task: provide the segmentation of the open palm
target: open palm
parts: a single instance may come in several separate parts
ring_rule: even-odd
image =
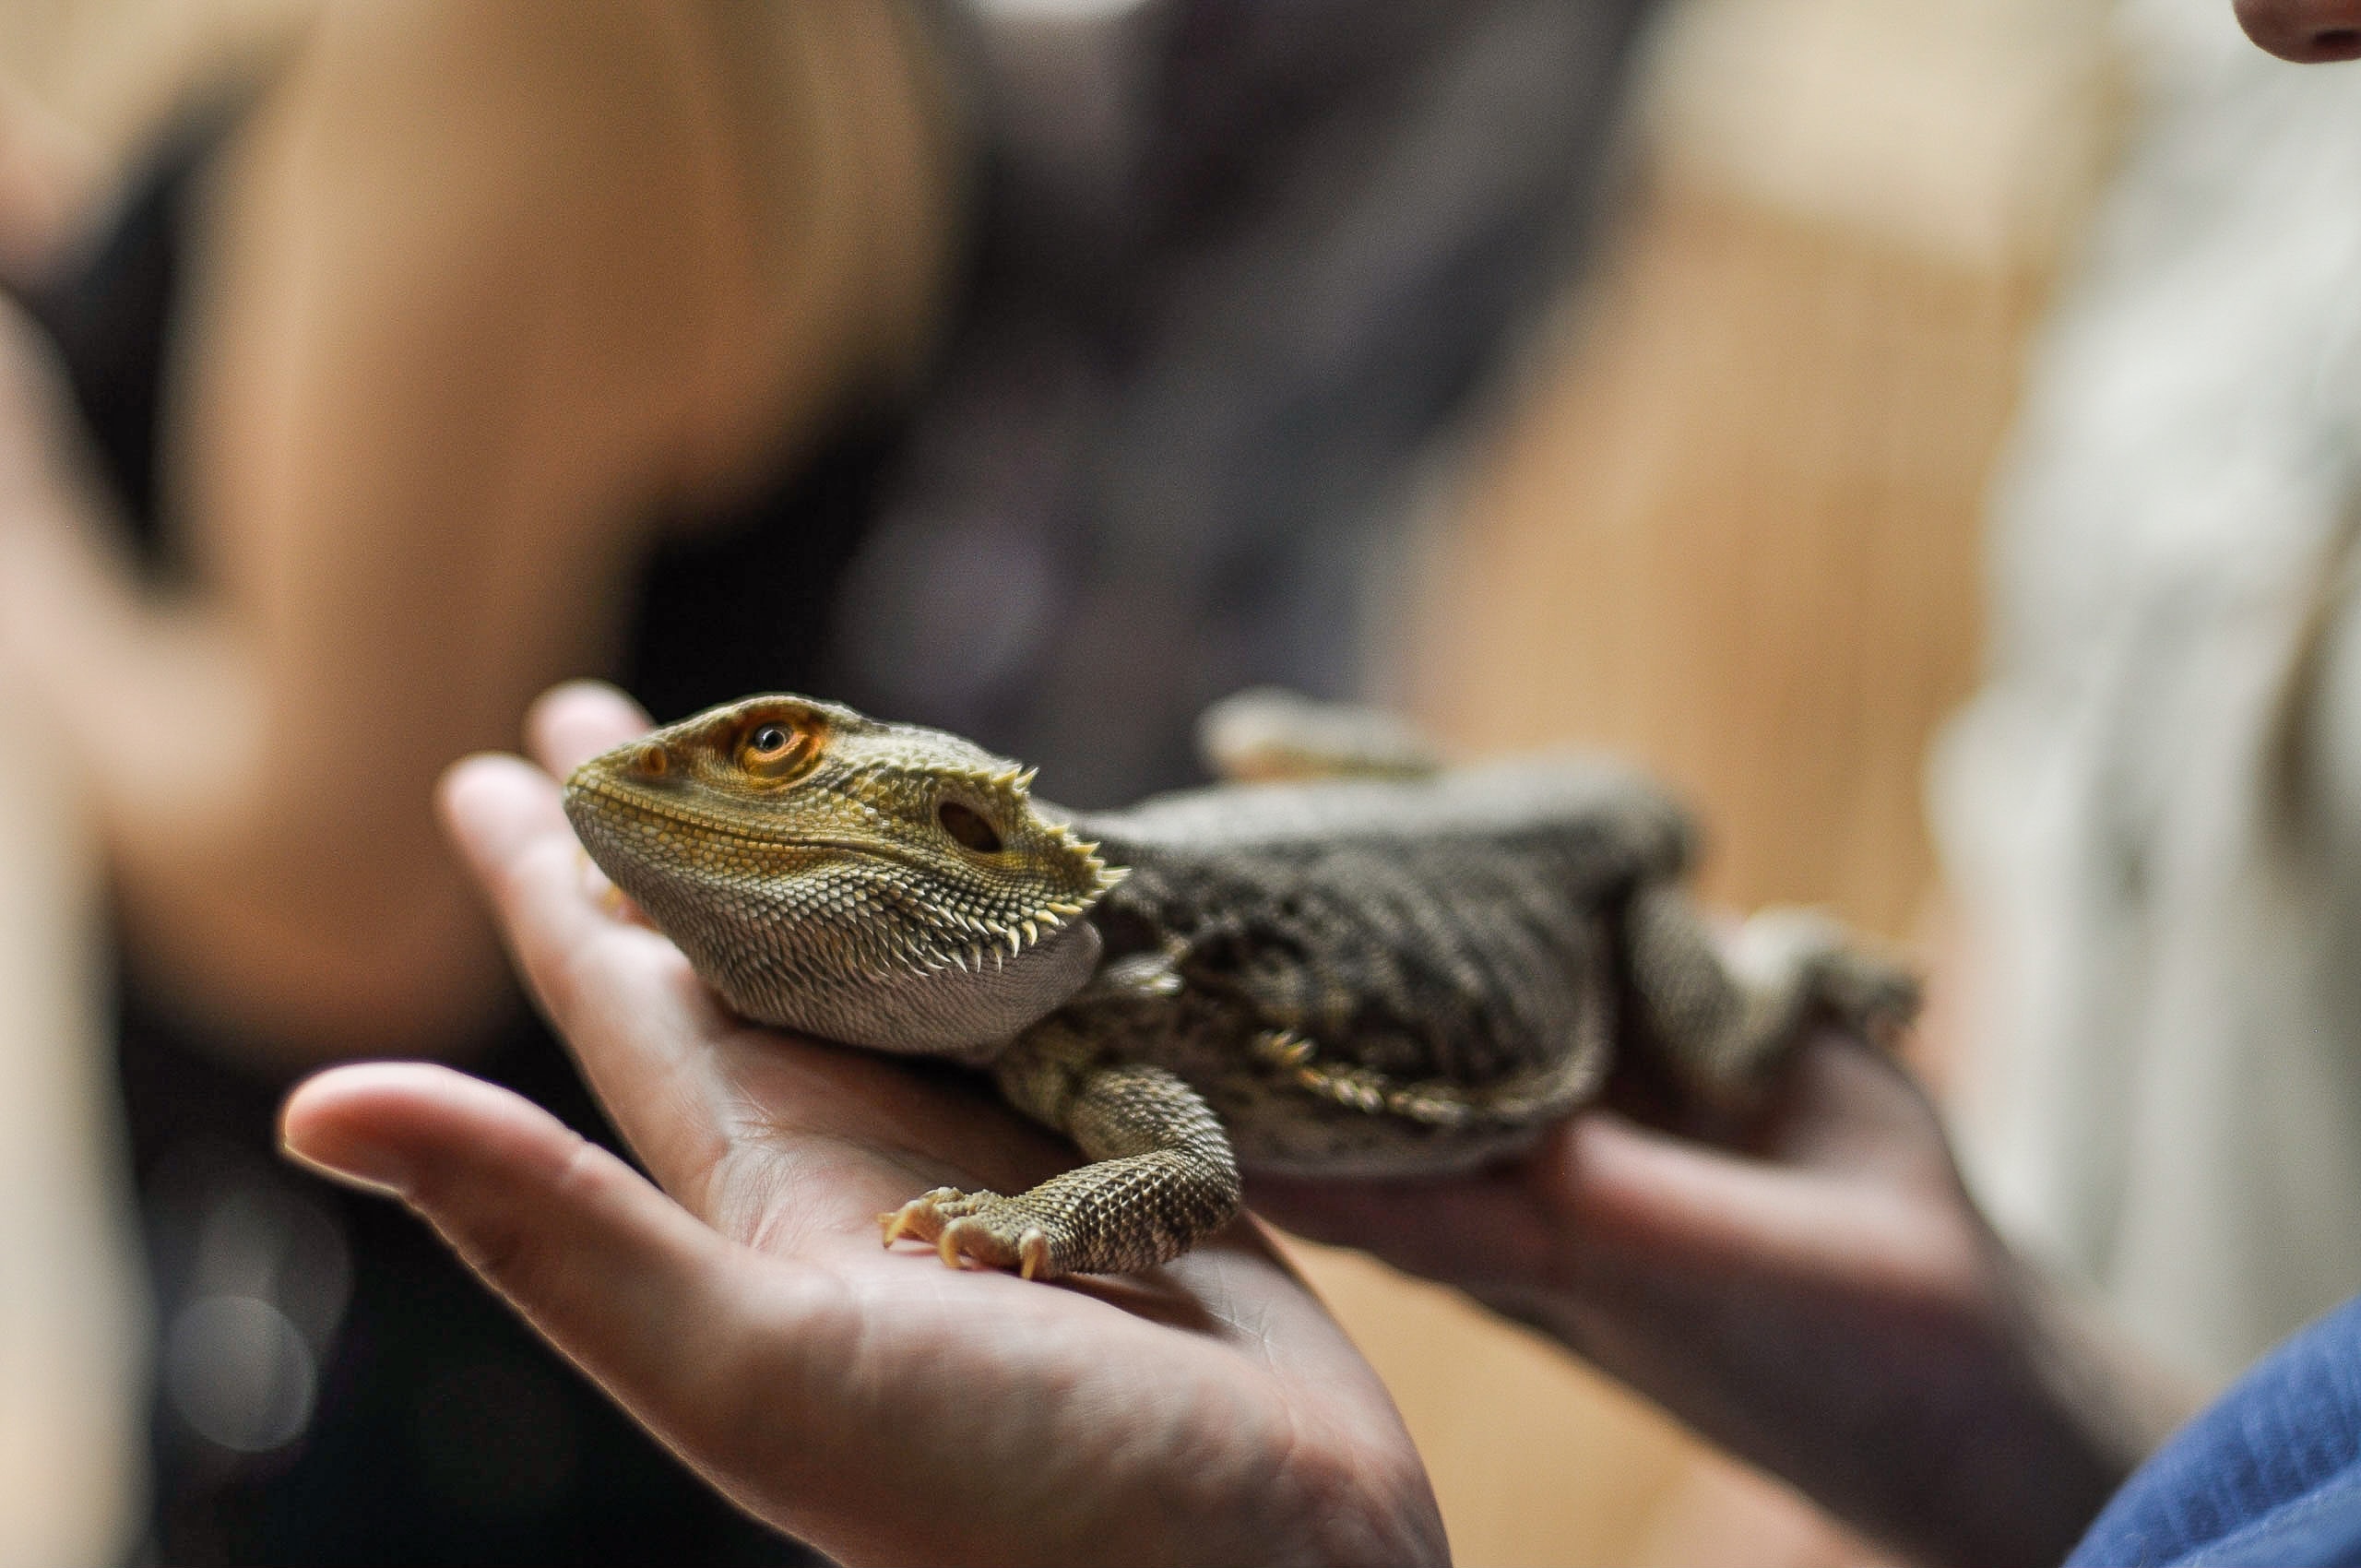
[[[390,1189],[432,1221],[469,1263],[639,1420],[750,1512],[844,1560],[1414,1562],[1443,1557],[1442,1527],[1418,1460],[1382,1384],[1249,1220],[1171,1265],[1135,1277],[1041,1285],[994,1273],[947,1270],[923,1251],[881,1249],[875,1216],[937,1184],[1020,1191],[1074,1158],[961,1073],[908,1065],[744,1025],[719,1008],[674,946],[602,891],[564,823],[552,775],[647,728],[645,718],[610,689],[573,685],[544,699],[531,727],[544,771],[515,758],[472,758],[445,779],[445,814],[538,998],[657,1187],[524,1099],[445,1068],[402,1063],[336,1068],[299,1088],[284,1113],[289,1149],[330,1173]]]

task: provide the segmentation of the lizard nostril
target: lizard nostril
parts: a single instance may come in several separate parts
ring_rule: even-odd
[[[632,770],[637,775],[647,778],[661,778],[668,772],[670,762],[669,755],[662,746],[650,743],[640,746],[633,753],[630,760]]]

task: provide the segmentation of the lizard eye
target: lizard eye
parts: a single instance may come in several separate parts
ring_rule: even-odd
[[[746,771],[780,783],[801,773],[814,754],[813,738],[799,726],[777,722],[764,722],[745,731],[738,745],[738,762]]]
[[[1003,841],[991,826],[981,814],[968,807],[955,802],[945,802],[937,808],[938,821],[947,834],[964,847],[979,853],[995,853],[1003,848]]]

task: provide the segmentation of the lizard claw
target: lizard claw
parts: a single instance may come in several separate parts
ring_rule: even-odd
[[[951,1187],[939,1187],[902,1206],[899,1209],[879,1214],[878,1218],[883,1233],[883,1244],[889,1248],[905,1234],[920,1241],[931,1242],[941,1234],[947,1218],[941,1206],[964,1199],[967,1195]]]
[[[1049,1239],[1044,1231],[1037,1227],[1028,1229],[1019,1237],[1020,1277],[1030,1281],[1048,1269],[1050,1258]]]
[[[953,1221],[943,1229],[936,1248],[945,1266],[956,1269],[961,1267],[961,1259],[967,1253],[968,1234],[972,1231],[983,1233],[984,1240],[990,1241],[989,1231],[979,1221],[963,1218]],[[979,1262],[990,1262],[979,1248]]]
[[[993,1218],[991,1211],[1012,1201],[989,1192],[970,1194],[941,1187],[878,1217],[885,1246],[904,1237],[933,1243],[944,1265],[956,1269],[970,1262],[987,1267],[1016,1269],[1025,1279],[1053,1277],[1061,1271],[1054,1266],[1050,1239],[1042,1227]]]
[[[967,1215],[954,1219],[943,1229],[936,1248],[945,1266],[959,1268],[967,1259],[990,1267],[1014,1268],[1026,1280],[1051,1274],[1050,1239],[1038,1226],[1027,1226],[1011,1241],[1002,1227],[979,1215]]]

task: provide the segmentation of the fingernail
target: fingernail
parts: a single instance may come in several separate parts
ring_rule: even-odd
[[[335,1150],[333,1156],[300,1149],[282,1136],[280,1151],[294,1163],[338,1183],[397,1198],[405,1198],[413,1186],[413,1174],[407,1161],[387,1147],[365,1142],[348,1142]]]

